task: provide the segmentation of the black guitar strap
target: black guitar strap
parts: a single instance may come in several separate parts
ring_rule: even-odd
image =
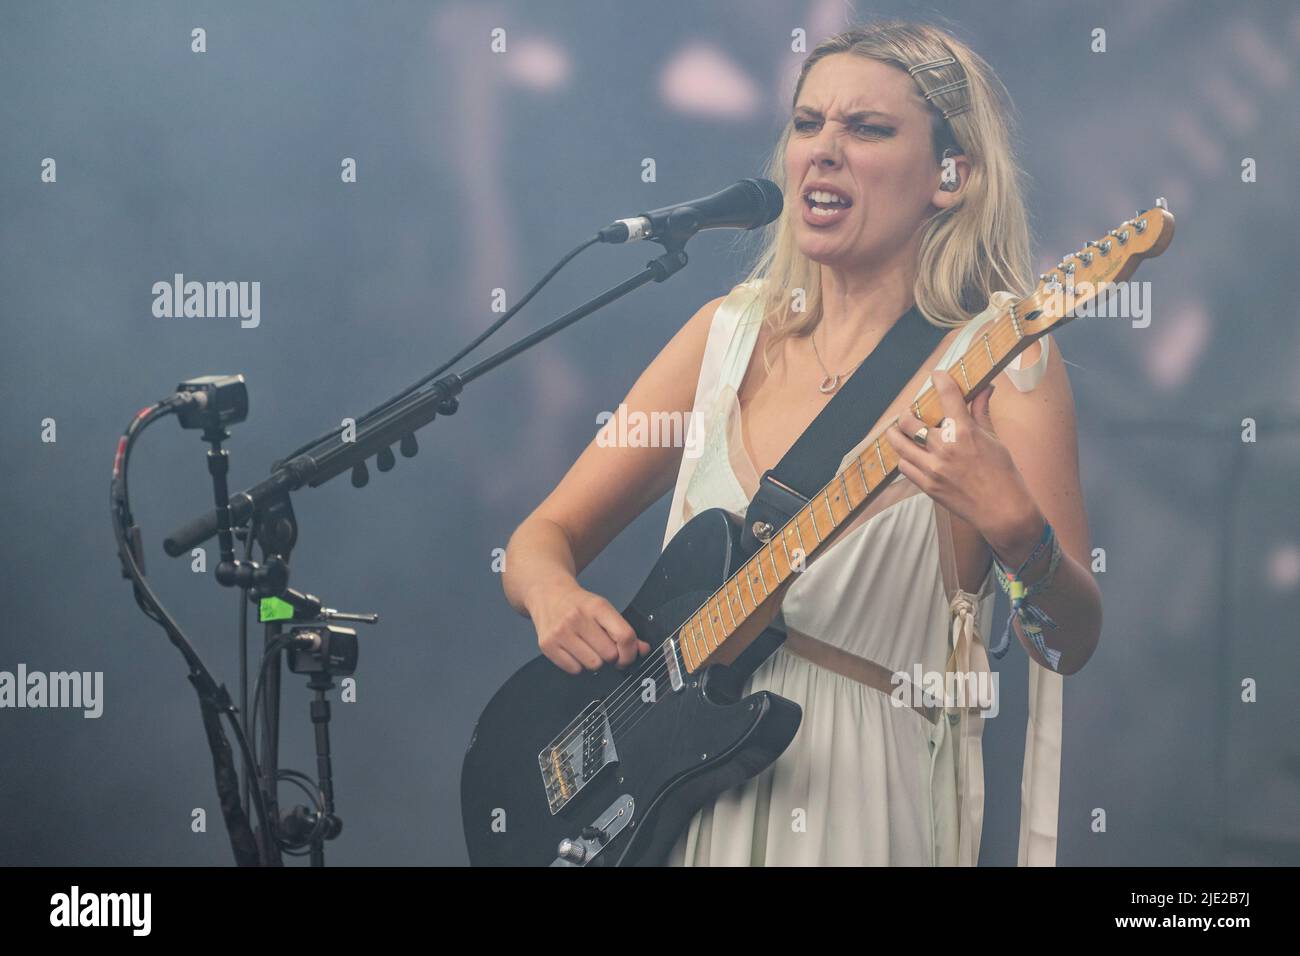
[[[763,474],[757,491],[746,512],[742,549],[748,557],[763,543],[756,531],[768,536],[783,525],[818,491],[833,479],[845,454],[867,436],[867,430],[874,424],[940,342],[947,331],[928,323],[914,305],[892,326],[881,341],[775,466]]]
[[[763,474],[756,494],[747,507],[740,547],[746,559],[805,505],[812,496],[833,479],[844,456],[859,443],[941,341],[947,331],[927,322],[915,305],[900,318],[775,466]],[[770,655],[784,639],[783,627],[779,630],[771,627],[743,652],[733,665],[744,674]]]

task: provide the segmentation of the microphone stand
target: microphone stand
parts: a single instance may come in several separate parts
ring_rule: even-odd
[[[305,486],[315,488],[350,469],[353,487],[364,487],[370,478],[365,460],[374,455],[380,472],[395,466],[391,444],[398,442],[403,457],[414,457],[419,451],[413,433],[438,416],[455,414],[464,386],[582,318],[652,281],[664,282],[689,262],[684,247],[694,230],[669,230],[666,237],[653,239],[666,249],[640,272],[462,372],[449,374],[358,422],[352,442],[335,435],[323,439],[293,458],[273,463],[271,476],[241,493],[227,498],[225,486],[226,455],[215,442],[210,461],[218,507],[173,532],[164,542],[165,552],[176,558],[220,532],[223,564],[230,570],[217,577],[223,586],[242,587],[259,606],[266,598],[284,598],[293,609],[293,622],[313,620],[321,608],[318,600],[288,589],[290,557],[299,533],[290,494]],[[281,655],[287,647],[282,619],[265,622],[264,714],[258,786],[265,795],[269,820],[292,836],[310,832],[312,865],[323,865],[322,840],[335,837],[343,825],[333,809],[333,790],[328,778],[322,780],[323,802],[318,814],[295,807],[281,824],[277,799],[281,669]],[[328,772],[328,704],[324,702],[327,677],[314,677],[310,686],[317,694],[312,713],[317,727],[318,765]],[[262,563],[235,560],[230,541],[231,531],[251,523],[249,533],[262,551]],[[273,865],[279,862],[279,834],[271,834],[268,842],[276,849]],[[334,614],[340,618],[373,620],[373,616]]]

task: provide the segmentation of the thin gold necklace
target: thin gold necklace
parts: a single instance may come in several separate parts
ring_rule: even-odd
[[[815,337],[816,327],[810,336],[815,356],[819,364],[825,373],[825,377],[819,386],[819,391],[824,394],[831,394],[837,389],[844,379],[850,376],[865,360],[865,355],[852,369],[844,373],[831,373],[827,368],[820,355],[816,345]]]

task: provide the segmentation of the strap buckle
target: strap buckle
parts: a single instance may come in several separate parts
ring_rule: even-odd
[[[751,554],[770,541],[778,529],[784,526],[810,500],[772,476],[774,471],[769,469],[762,477],[757,491],[746,512],[744,528],[742,535],[742,550],[747,554]]]

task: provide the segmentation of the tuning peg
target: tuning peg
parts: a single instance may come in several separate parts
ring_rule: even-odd
[[[378,452],[376,458],[377,466],[380,472],[389,472],[395,465],[395,458],[391,448],[385,447]]]
[[[1167,201],[1165,197],[1157,197],[1155,204],[1156,207],[1167,211],[1168,209]]]
[[[438,413],[444,415],[452,415],[459,409],[459,401],[454,397],[450,397],[442,401],[438,406]]]
[[[363,461],[355,464],[352,469],[351,480],[353,487],[358,488],[364,487],[369,482],[369,473],[366,465]]]
[[[418,453],[418,444],[413,433],[409,433],[401,438],[399,446],[401,454],[405,457],[412,458]]]

